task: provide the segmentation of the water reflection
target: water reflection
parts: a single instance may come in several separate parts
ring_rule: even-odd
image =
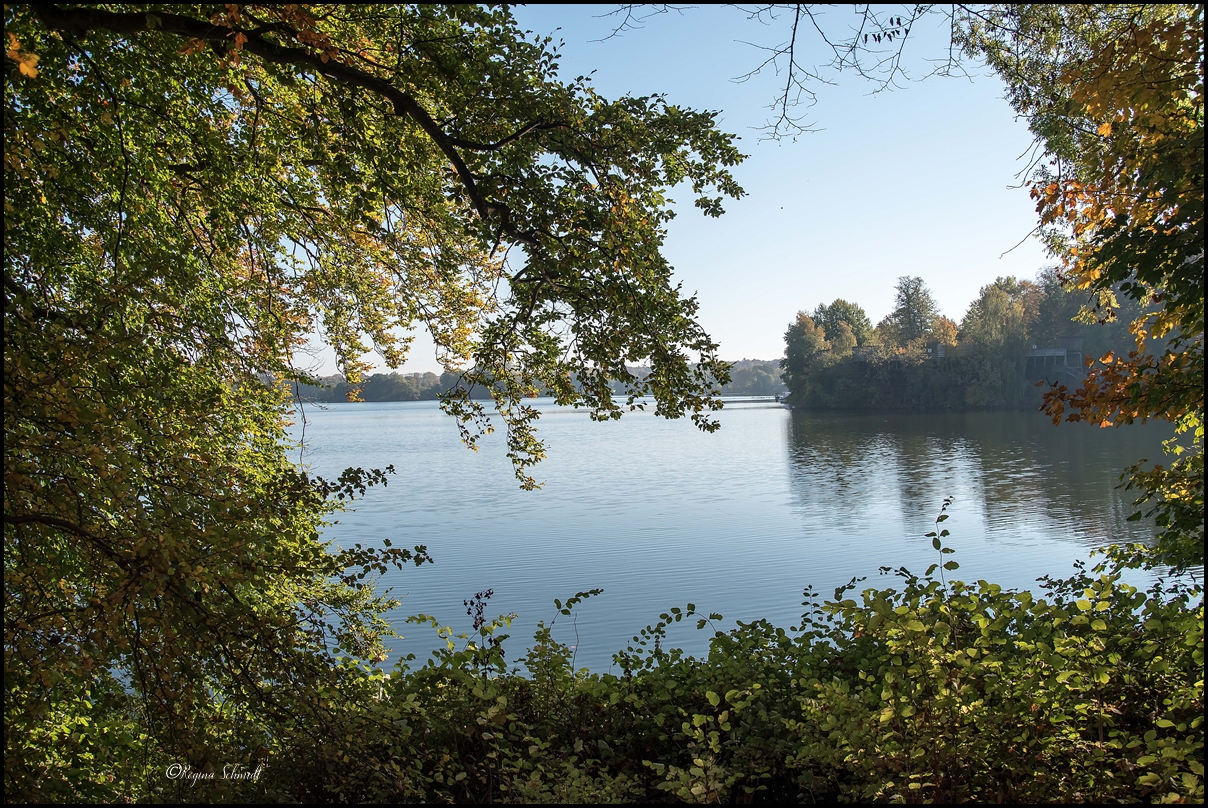
[[[349,465],[400,469],[387,488],[375,488],[324,533],[335,542],[427,544],[436,564],[383,575],[381,584],[408,598],[392,618],[405,637],[392,650],[424,657],[437,643],[430,633],[403,625],[405,615],[423,612],[461,630],[470,627],[461,601],[478,591],[494,589],[493,613],[518,612],[509,658],[520,656],[537,620],[555,616],[551,600],[601,586],[606,592],[577,610],[578,622],[560,622],[554,635],[579,647],[579,663],[606,671],[613,653],[667,608],[688,603],[744,621],[764,618],[788,627],[800,616],[800,591],[810,585],[825,594],[857,575],[875,575],[880,564],[922,570],[936,558],[926,534],[945,496],[956,496],[948,526],[964,580],[985,578],[1009,587],[1030,587],[1039,575],[1067,573],[1072,561],[1108,539],[1148,539],[1150,526],[1127,522],[1132,494],[1115,488],[1120,470],[1143,457],[1157,458],[1164,432],[1160,426],[1097,430],[1069,424],[1056,428],[1039,414],[859,415],[808,414],[760,404],[726,407],[720,432],[702,435],[687,419],[668,421],[640,412],[609,423],[591,422],[585,413],[544,403],[541,429],[550,451],[537,473],[546,486],[537,492],[517,489],[500,435],[491,435],[474,454],[458,443],[456,425],[431,402],[331,404],[311,413],[306,457],[316,473],[332,477]],[[673,640],[693,652],[703,652],[707,639],[686,629]]]
[[[788,429],[790,477],[797,506],[806,517],[825,514],[837,525],[851,530],[886,520],[915,535],[927,532],[944,496],[955,495],[960,510],[979,517],[976,529],[986,541],[1008,542],[1032,533],[1060,536],[1094,546],[1110,541],[1150,541],[1154,535],[1151,523],[1126,521],[1134,511],[1132,494],[1119,488],[1121,470],[1133,462],[1158,456],[1169,431],[1156,424],[1101,430],[1081,424],[1054,425],[1042,415],[1030,413],[975,413],[932,415],[817,414],[794,411]]]

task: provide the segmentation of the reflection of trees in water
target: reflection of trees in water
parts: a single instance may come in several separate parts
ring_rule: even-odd
[[[979,482],[988,528],[1002,530],[1023,523],[1043,523],[1090,543],[1127,540],[1140,541],[1152,538],[1151,524],[1127,522],[1127,517],[1134,512],[1132,494],[1117,488],[1122,469],[1140,460],[1160,456],[1163,429],[1154,425],[1101,430],[1082,424],[1053,425],[1045,419],[1024,413],[967,413],[967,435],[977,444],[976,461],[980,469]]]
[[[896,498],[903,530],[924,533],[945,495],[972,496],[983,511],[987,533],[1016,533],[1028,527],[1093,542],[1112,540],[1148,540],[1152,534],[1151,525],[1126,521],[1133,510],[1131,493],[1116,488],[1121,470],[1141,459],[1161,456],[1162,426],[1137,426],[1114,430],[1099,430],[1079,424],[1052,425],[1045,417],[1028,413],[890,414],[822,414],[794,412],[789,432],[790,479],[799,505],[808,515],[819,514],[848,527],[886,516],[885,503]]]
[[[971,453],[966,443],[958,436],[937,435],[928,430],[914,430],[896,418],[889,418],[881,425],[888,430],[897,451],[888,467],[894,469],[903,519],[911,534],[920,536],[930,529],[945,497],[954,493],[969,472]]]
[[[961,470],[964,451],[960,443],[946,443],[927,433],[899,427],[894,416],[813,415],[797,412],[791,420],[789,453],[792,466],[791,480],[799,506],[809,514],[817,513],[846,526],[855,526],[872,518],[883,519],[885,501],[897,499],[897,509],[911,532],[929,523]]]

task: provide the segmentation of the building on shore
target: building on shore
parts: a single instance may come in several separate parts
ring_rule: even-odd
[[[1079,336],[1066,336],[1057,338],[1055,347],[1040,348],[1036,345],[1026,352],[1026,376],[1032,380],[1045,380],[1050,382],[1067,384],[1071,382],[1080,383],[1085,377],[1083,353],[1083,338]]]

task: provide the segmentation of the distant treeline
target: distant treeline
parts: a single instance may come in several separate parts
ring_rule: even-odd
[[[433,400],[460,384],[460,377],[453,373],[403,373],[393,372],[370,375],[360,388],[360,399],[371,402]],[[787,388],[781,378],[780,362],[745,359],[733,363],[731,382],[720,389],[723,396],[753,395],[774,395],[786,392]],[[320,385],[293,384],[294,396],[305,402],[339,402],[348,400],[352,387],[341,374],[320,377]],[[471,398],[490,398],[486,388],[471,388]],[[630,367],[630,372],[640,378],[650,373],[648,367]],[[618,395],[624,392],[621,382],[613,382],[613,389]]]
[[[363,401],[401,401],[434,400],[442,393],[454,387],[458,378],[455,374],[445,373],[439,376],[431,372],[419,373],[394,373],[370,375],[361,386],[359,394]],[[342,375],[337,374],[319,378],[321,385],[302,385],[294,383],[294,396],[306,402],[337,402],[346,401],[353,388]]]
[[[775,395],[788,392],[782,377],[780,361],[744,360],[732,363],[730,383],[721,388],[721,395],[726,396],[738,396],[743,395],[760,396]]]
[[[786,332],[786,356],[781,362],[792,405],[814,409],[880,409],[913,410],[1011,409],[1039,407],[1048,381],[1077,387],[1085,376],[1084,358],[1098,359],[1110,351],[1123,356],[1136,347],[1126,325],[1138,315],[1126,302],[1117,308],[1114,321],[1102,323],[1082,312],[1087,297],[1066,288],[1054,270],[1044,270],[1032,281],[1006,277],[982,288],[959,323],[942,315],[922,277],[901,277],[897,285],[894,311],[874,327],[861,307],[841,299],[799,314]]]

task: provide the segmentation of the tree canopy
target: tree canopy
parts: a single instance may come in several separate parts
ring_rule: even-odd
[[[840,339],[840,323],[845,323],[858,344],[863,345],[872,334],[872,324],[863,308],[857,304],[841,299],[836,299],[830,305],[820,303],[813,312],[812,319],[823,327],[829,340]]]
[[[792,390],[804,387],[812,371],[820,363],[823,353],[830,350],[831,345],[826,339],[825,331],[806,312],[800,312],[785,333],[786,350],[785,358],[781,360],[782,376],[787,386]]]
[[[901,276],[895,288],[894,309],[879,326],[895,343],[902,345],[929,337],[939,316],[939,308],[925,282],[920,276]]]
[[[210,12],[184,7],[150,13],[91,8],[14,7],[7,11],[10,208],[21,220],[10,275],[23,290],[51,256],[67,267],[79,262],[70,247],[93,239],[86,261],[116,293],[161,283],[170,306],[173,294],[191,294],[188,310],[162,326],[212,357],[223,351],[232,366],[291,376],[290,349],[318,326],[335,349],[342,372],[359,382],[366,339],[394,367],[404,359],[409,331],[421,323],[431,331],[447,367],[498,389],[518,466],[539,455],[521,399],[538,382],[608,418],[619,413],[606,384],[616,378],[656,397],[663,415],[690,414],[708,428],[707,381],[724,373],[712,343],[693,319],[697,304],[670,286],[670,268],[659,251],[670,212],[668,189],[684,181],[705,214],[718,215],[721,196],[742,193],[725,168],[741,159],[730,138],[714,129],[713,115],[675,107],[659,97],[604,100],[583,80],[561,82],[550,41],[526,39],[505,10],[474,7],[252,6]],[[640,381],[626,373],[624,361],[648,360],[655,372]],[[567,384],[571,372],[588,382],[579,394]],[[466,418],[482,415],[473,406],[452,404]]]
[[[1203,564],[1204,248],[1204,83],[1203,8],[1195,5],[1016,5],[992,8],[970,20],[962,39],[967,49],[981,54],[1005,80],[1013,106],[1027,118],[1044,151],[1030,178],[1044,236],[1054,254],[1061,258],[1064,281],[1094,297],[1088,311],[1103,321],[1115,320],[1123,302],[1136,308],[1129,327],[1136,339],[1136,350],[1100,357],[1080,389],[1057,388],[1048,397],[1048,410],[1054,419],[1087,420],[1107,427],[1155,417],[1173,422],[1191,445],[1172,444],[1174,463],[1134,475],[1165,531],[1158,558],[1177,564]]]
[[[1038,297],[1035,285],[1027,281],[1018,281],[1014,278],[999,278],[994,283],[982,287],[978,298],[972,303],[961,324],[960,335],[966,343],[984,349],[1018,353],[1024,351],[1029,334],[1027,326],[1034,322],[1038,314]]]
[[[1051,268],[1028,281],[1006,276],[984,286],[963,315],[960,324],[939,314],[924,339],[901,341],[891,316],[857,352],[853,334],[845,321],[840,321],[831,339],[811,317],[812,329],[799,316],[786,332],[785,380],[789,388],[791,405],[812,409],[945,411],[975,409],[1040,409],[1043,405],[1044,383],[1049,381],[1071,385],[1087,375],[1081,358],[1128,350],[1135,343],[1124,322],[1101,324],[1086,318],[1081,311],[1086,295],[1057,280]],[[1051,351],[1060,348],[1060,356],[1028,356],[1036,346]],[[1121,314],[1137,312],[1136,306],[1121,306]]]
[[[501,7],[350,5],[5,6],[5,650],[6,794],[65,799],[109,794],[113,776],[124,783],[148,748],[197,761],[289,736],[318,737],[331,729],[331,694],[347,680],[335,658],[378,659],[384,607],[372,579],[390,565],[427,560],[425,550],[328,548],[318,534],[330,512],[390,471],[352,469],[333,482],[313,478],[286,459],[287,390],[260,380],[314,382],[291,366],[293,350],[317,328],[333,345],[343,374],[355,385],[367,369],[359,357],[371,345],[394,367],[405,359],[410,330],[421,324],[433,334],[448,372],[462,377],[445,403],[472,442],[489,424],[471,386],[492,390],[521,483],[541,453],[524,398],[542,384],[562,402],[589,406],[598,419],[621,415],[610,384],[620,380],[631,395],[652,394],[663,416],[689,415],[707,430],[727,371],[660,253],[673,187],[682,183],[706,215],[719,215],[721,197],[742,194],[727,170],[742,157],[711,114],[677,107],[661,97],[604,99],[583,79],[562,81],[550,40],[527,37]],[[78,733],[100,716],[113,723],[104,733]],[[634,377],[625,363],[648,361],[651,373]]]

